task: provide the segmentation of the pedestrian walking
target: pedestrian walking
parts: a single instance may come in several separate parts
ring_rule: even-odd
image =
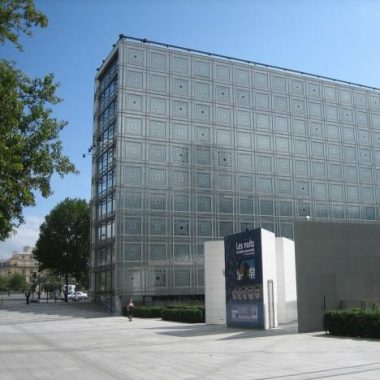
[[[132,321],[133,315],[134,306],[133,301],[134,300],[130,299],[127,306],[127,315],[130,322]]]
[[[29,304],[30,295],[30,291],[25,291],[26,303],[27,304]]]

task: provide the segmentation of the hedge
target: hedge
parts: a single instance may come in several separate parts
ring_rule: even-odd
[[[189,323],[202,323],[205,321],[204,312],[204,308],[200,307],[170,307],[162,309],[162,319],[166,320],[182,322]]]
[[[360,337],[380,339],[380,309],[374,310],[365,310],[353,309],[351,310],[334,310],[325,313],[323,320],[324,330],[328,332],[332,335],[343,336]]]
[[[189,323],[203,323],[205,320],[205,310],[203,306],[170,305],[165,307],[149,306],[136,306],[134,309],[133,314],[135,317],[146,318],[161,318],[165,320],[182,322]],[[127,310],[126,305],[123,309],[123,315],[126,316],[127,314]]]
[[[162,314],[162,307],[150,306],[136,306],[133,311],[133,316],[141,318],[161,318]],[[127,312],[127,306],[123,307],[123,314],[125,317],[128,313]]]

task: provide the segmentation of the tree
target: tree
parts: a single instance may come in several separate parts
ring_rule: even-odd
[[[27,283],[24,275],[23,275],[19,273],[15,273],[11,275],[8,280],[8,286],[10,290],[13,290],[18,291],[26,289],[27,285]]]
[[[35,205],[35,192],[40,192],[44,198],[52,194],[50,183],[53,174],[57,173],[61,176],[76,172],[75,167],[63,153],[62,144],[58,136],[67,123],[53,118],[50,106],[57,104],[61,101],[55,94],[58,85],[54,81],[54,74],[49,74],[42,78],[30,78],[20,71],[16,69],[14,63],[0,59],[0,213],[0,241],[8,237],[14,229],[23,222],[22,211],[24,207]],[[32,0],[3,0],[0,4],[0,44],[8,39],[20,47],[18,40],[18,33],[23,32],[29,34],[32,25],[46,26],[47,22],[46,17],[35,9]]]
[[[40,234],[34,250],[34,255],[40,265],[40,270],[47,269],[51,269],[54,273],[65,276],[67,285],[69,275],[74,277],[80,285],[87,285],[89,265],[90,237],[90,208],[85,200],[67,198],[53,208],[40,227]]]
[[[0,291],[8,290],[8,277],[1,275],[0,276]]]
[[[0,7],[0,43],[3,44],[8,40],[16,45],[19,50],[22,50],[22,46],[19,42],[19,35],[24,33],[29,36],[31,35],[31,28],[34,26],[46,27],[48,23],[46,16],[35,8],[33,0],[2,0]]]

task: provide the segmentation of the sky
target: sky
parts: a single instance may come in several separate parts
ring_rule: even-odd
[[[64,101],[53,109],[53,116],[69,123],[61,135],[65,153],[76,166],[81,174],[53,178],[52,187],[54,194],[46,200],[37,194],[37,206],[24,209],[25,222],[10,239],[0,242],[0,259],[9,257],[13,251],[20,251],[24,245],[33,246],[38,237],[39,227],[52,208],[67,197],[90,199],[91,187],[91,156],[82,157],[91,144],[92,126],[94,78],[98,67],[109,53],[120,34],[219,54],[334,78],[380,88],[380,51],[379,47],[380,25],[380,1],[376,0],[64,0],[35,0],[36,7],[48,16],[49,24],[47,28],[33,30],[33,36],[20,38],[25,50],[21,53],[10,43],[0,46],[0,59],[15,60],[17,67],[33,78],[53,72],[59,85],[58,94]]]

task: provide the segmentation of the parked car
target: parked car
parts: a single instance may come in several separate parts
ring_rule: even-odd
[[[75,300],[79,301],[83,300],[87,300],[88,298],[88,294],[84,292],[80,291],[76,291],[74,294]]]

